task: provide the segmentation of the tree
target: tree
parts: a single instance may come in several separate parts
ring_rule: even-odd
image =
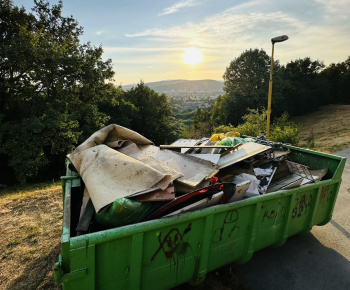
[[[195,138],[210,137],[215,127],[215,123],[212,120],[210,111],[207,109],[197,108],[194,115],[193,120],[193,138]]]
[[[1,142],[0,152],[1,158],[8,161],[8,166],[13,169],[18,181],[25,182],[41,173],[46,177],[59,175],[59,168],[63,168],[63,162],[65,154],[71,151],[74,145],[83,140],[92,133],[103,126],[110,117],[99,110],[99,105],[113,99],[112,83],[107,82],[112,80],[114,73],[111,66],[111,60],[103,61],[102,56],[103,51],[101,47],[96,48],[88,44],[80,44],[79,39],[82,33],[82,29],[73,17],[65,17],[61,16],[62,8],[62,2],[52,6],[42,0],[36,1],[33,10],[34,14],[28,13],[22,8],[15,7],[10,0],[0,1],[0,31],[2,39],[0,50],[0,113],[1,119],[0,130]],[[2,165],[1,170],[7,172],[7,166]]]
[[[317,110],[322,103],[324,91],[321,79],[319,76],[320,71],[325,67],[322,61],[313,61],[308,57],[292,61],[286,65],[286,77],[289,81],[290,86],[285,93],[285,97],[288,110],[291,116],[300,115]]]
[[[129,91],[125,92],[125,100],[133,105],[135,109],[133,117],[130,120],[130,128],[145,136],[156,144],[166,144],[175,141],[179,135],[180,131],[180,122],[174,118],[172,108],[169,102],[168,97],[164,94],[159,94],[147,86],[141,81],[137,86],[130,89]]]
[[[321,80],[324,85],[324,104],[337,103],[350,104],[350,56],[345,61],[337,64],[332,63],[320,73]]]
[[[339,82],[339,98],[340,102],[347,104],[350,104],[350,59],[350,55],[342,64],[341,62],[342,71]]]
[[[226,119],[226,114],[225,105],[227,102],[227,95],[221,96],[221,95],[216,98],[216,101],[212,110],[211,111],[211,115],[210,117],[212,121],[216,124],[227,124]]]
[[[238,57],[233,60],[227,68],[223,76],[224,80],[224,89],[226,93],[225,102],[222,102],[222,108],[225,112],[226,117],[225,124],[231,123],[237,125],[242,120],[242,116],[247,112],[248,108],[260,108],[267,105],[267,100],[270,66],[270,58],[263,49],[249,49],[244,52]],[[275,74],[278,74],[280,66],[277,60],[274,64],[274,68]],[[277,98],[279,90],[274,91],[274,98]]]

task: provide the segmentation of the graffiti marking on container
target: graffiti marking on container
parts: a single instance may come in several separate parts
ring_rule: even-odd
[[[320,204],[322,207],[325,206],[326,203],[330,200],[333,195],[333,191],[330,188],[330,186],[324,186],[322,189],[320,196]]]
[[[159,246],[154,254],[151,259],[152,262],[161,251],[162,251],[164,255],[170,262],[174,262],[175,266],[177,266],[182,258],[183,262],[185,253],[186,254],[187,250],[191,248],[191,245],[187,242],[184,241],[184,236],[191,231],[192,223],[189,223],[186,229],[181,233],[178,228],[172,228],[162,239],[162,232],[159,233],[158,238]]]
[[[270,209],[264,206],[261,206],[261,209],[264,209],[264,213],[262,218],[262,222],[263,222],[266,220],[264,219],[273,220],[271,219],[275,220],[280,216],[281,216],[284,214],[285,206],[279,202],[277,208]]]
[[[229,228],[229,232],[227,236],[229,237],[229,239],[234,232],[238,232],[240,229],[240,227],[236,225],[239,219],[239,215],[237,210],[232,210],[227,212],[224,219],[221,227],[215,230],[214,235],[214,241],[219,242],[217,241],[222,241],[224,234],[225,229]]]
[[[292,219],[300,217],[306,213],[308,208],[308,207],[312,205],[312,196],[310,193],[309,195],[305,194],[300,197],[295,199],[296,203],[295,206],[292,211]]]

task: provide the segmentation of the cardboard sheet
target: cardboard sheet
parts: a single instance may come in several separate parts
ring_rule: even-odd
[[[264,152],[270,149],[272,147],[252,142],[247,142],[243,144],[240,147],[234,151],[232,151],[225,155],[220,158],[218,163],[219,169],[222,169],[226,167],[234,164],[248,158],[252,157],[257,154]]]
[[[119,147],[126,141],[131,141],[136,144],[154,144],[152,142],[138,133],[124,127],[114,124],[110,124],[91,135],[90,137],[75,149],[73,153],[81,152],[87,149],[98,145],[105,144],[112,148]]]
[[[88,189],[91,198],[96,211],[99,212],[105,207],[119,198],[126,197],[144,191],[159,189],[165,190],[171,182],[172,176],[160,172],[147,165],[140,161],[119,152],[110,148],[105,145],[98,145],[82,151],[75,153],[69,155],[70,160],[78,171]]]
[[[139,146],[139,149],[144,153],[150,156],[163,163],[169,167],[184,175],[176,181],[181,182],[194,188],[200,184],[203,180],[211,177],[218,172],[217,165],[209,161],[185,154],[183,154],[169,150],[160,150],[159,147],[150,145],[146,146]]]

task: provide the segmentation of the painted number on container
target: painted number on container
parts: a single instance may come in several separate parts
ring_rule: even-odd
[[[306,213],[309,206],[310,207],[312,203],[312,196],[310,193],[309,195],[305,194],[300,197],[295,199],[296,204],[292,211],[292,219],[300,217]]]

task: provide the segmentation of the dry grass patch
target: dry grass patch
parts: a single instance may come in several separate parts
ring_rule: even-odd
[[[55,288],[53,280],[53,265],[57,261],[60,250],[60,242],[62,223],[62,189],[60,184],[42,184],[24,188],[8,188],[0,190],[0,270],[0,289],[51,289]]]
[[[350,147],[350,105],[329,105],[321,108],[320,110],[307,115],[292,118],[292,121],[302,124],[303,126],[302,130],[299,135],[299,146],[324,152],[331,153]]]

